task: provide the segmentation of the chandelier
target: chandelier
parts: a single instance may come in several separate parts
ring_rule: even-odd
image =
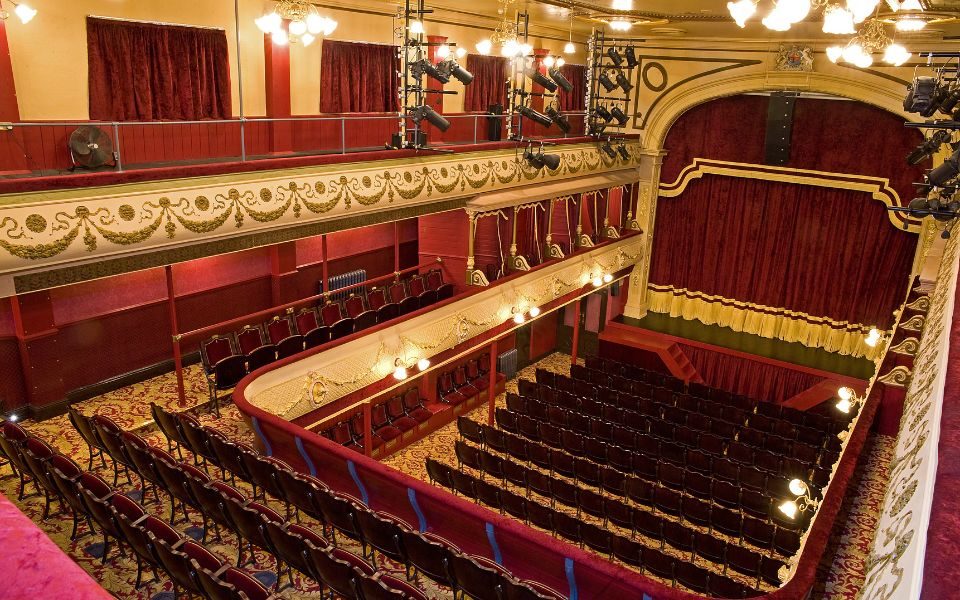
[[[318,9],[311,3],[305,0],[279,0],[274,10],[256,19],[255,23],[260,30],[269,35],[274,43],[280,45],[298,41],[305,46],[311,45],[318,35],[329,36],[337,27],[338,23],[334,19],[320,15]]]
[[[856,35],[845,46],[833,45],[826,48],[826,54],[833,63],[842,62],[851,64],[859,68],[868,68],[874,63],[873,53],[882,53],[882,59],[885,63],[901,67],[912,55],[901,45],[896,43],[886,35],[883,21],[876,18],[865,20]]]
[[[20,19],[21,23],[25,24],[32,20],[36,15],[38,11],[35,9],[24,3],[18,3],[11,0],[7,0],[13,7],[13,13]],[[0,0],[0,20],[6,21],[10,16],[10,12],[9,12],[3,8],[3,0]]]
[[[918,0],[884,0],[889,11],[879,15],[880,0],[775,0],[772,8],[761,21],[767,28],[776,31],[788,31],[792,25],[804,21],[813,10],[823,10],[823,32],[830,34],[856,34],[855,25],[860,24],[873,15],[882,17],[885,23],[893,24],[898,31],[918,31],[930,23],[952,20],[953,16],[949,14],[925,11]],[[728,11],[736,23],[742,28],[746,26],[746,22],[756,14],[760,0],[735,0],[727,3]]]
[[[512,57],[531,54],[532,46],[527,43],[518,42],[517,24],[508,19],[508,9],[517,0],[499,0],[500,4],[498,10],[501,20],[490,37],[482,40],[476,44],[477,51],[484,56],[490,54],[495,46],[499,46],[501,56]]]

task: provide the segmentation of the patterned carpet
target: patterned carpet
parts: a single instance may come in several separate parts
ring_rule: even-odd
[[[828,554],[821,565],[823,574],[814,598],[854,599],[863,580],[864,563],[876,523],[873,516],[882,500],[893,440],[876,436],[865,452],[855,484],[859,486],[842,514]],[[175,376],[168,374],[103,395],[75,406],[86,415],[104,414],[158,446],[166,447],[165,438],[150,424],[149,403],[155,402],[171,410],[191,410],[206,424],[214,425],[233,439],[250,443],[252,435],[232,405],[221,407],[222,417],[218,419],[204,407],[194,408],[207,400],[206,384],[198,366],[186,369],[187,404],[178,406]],[[43,501],[35,495],[16,502],[17,481],[8,477],[0,480],[0,490],[12,500],[79,564],[117,598],[145,600],[173,600],[172,585],[164,578],[134,590],[135,562],[129,554],[101,566],[102,546],[99,536],[85,536],[72,543],[69,539],[71,520],[67,515],[54,515],[41,523]],[[444,427],[417,443],[385,459],[386,464],[427,482],[425,460],[428,456],[456,465],[453,444],[458,436],[455,423]],[[64,415],[40,423],[26,422],[25,427],[86,467],[88,458],[86,446]],[[554,354],[523,371],[520,376],[532,378],[536,365],[565,373],[569,370],[569,355]],[[264,584],[272,585],[275,580],[273,559],[258,551],[256,567],[247,565]],[[314,582],[297,576],[295,589],[288,588],[280,594],[286,598],[320,598]],[[232,562],[236,555],[236,538],[225,532],[221,541],[208,542],[208,547],[221,558]],[[201,521],[196,513],[192,513],[190,522],[177,525],[178,530],[197,539],[202,534]],[[420,584],[431,598],[452,598],[449,590],[421,579]],[[153,502],[146,507],[151,513],[166,518],[169,505],[162,495],[160,504]],[[139,500],[138,480],[129,485],[121,476],[119,487]],[[105,469],[98,462],[93,468],[109,482],[114,478],[110,462]],[[402,575],[402,567],[378,559],[378,567]],[[481,423],[486,417],[486,407],[480,407],[468,416]],[[359,554],[359,545],[346,542],[345,547]],[[516,379],[507,383],[507,391],[516,391]],[[250,488],[238,481],[238,486],[249,494]],[[497,405],[504,405],[505,396],[500,394]],[[210,476],[219,476],[218,471],[211,467]]]

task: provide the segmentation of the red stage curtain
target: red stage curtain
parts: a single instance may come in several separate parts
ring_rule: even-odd
[[[87,17],[89,109],[91,119],[112,121],[137,120],[190,120],[231,118],[231,90],[227,41],[224,30],[150,24]]]
[[[398,89],[399,85],[396,46],[336,41],[325,39],[322,46],[321,63],[321,91],[320,113],[371,112],[395,112],[399,110]]]
[[[517,214],[517,253],[526,257],[531,267],[539,264],[544,261],[542,246],[546,233],[546,212],[539,209],[528,208],[520,210]]]
[[[905,156],[923,140],[920,131],[905,129],[903,118],[879,108],[853,101],[805,98],[801,97],[795,102],[791,138],[790,162],[783,166],[840,173],[868,175],[887,178],[905,203],[915,196],[916,190],[912,183],[920,180],[924,169],[932,167],[929,162],[916,166],[907,165]],[[680,116],[671,128],[664,143],[667,152],[661,172],[661,180],[666,183],[673,182],[681,170],[697,157],[756,164],[764,164],[764,143],[769,96],[740,95],[714,100],[695,107]]]
[[[560,69],[561,73],[573,86],[573,91],[568,93],[560,90],[560,105],[561,111],[581,112],[584,111],[585,93],[585,73],[586,67],[583,65],[565,64]]]
[[[696,369],[706,385],[759,400],[781,403],[802,392],[824,381],[824,377],[739,356],[728,354],[696,346],[678,344]]]
[[[680,197],[659,200],[649,282],[818,316],[887,328],[892,325],[892,312],[904,299],[918,236],[897,229],[890,223],[884,205],[862,192],[712,175],[691,183]]]
[[[494,104],[499,104],[506,107],[506,85],[508,62],[505,57],[475,55],[471,54],[467,56],[466,69],[475,76],[473,82],[464,89],[464,112],[487,112],[489,105]]]

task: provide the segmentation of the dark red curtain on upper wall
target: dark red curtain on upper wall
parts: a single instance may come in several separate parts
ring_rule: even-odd
[[[89,109],[91,119],[112,121],[137,120],[179,120],[226,119],[231,117],[231,90],[227,41],[224,30],[150,24],[87,17]]]
[[[399,109],[398,90],[399,84],[397,50],[395,46],[337,41],[324,39],[321,52],[321,92],[320,111],[324,113],[365,112],[394,112]]]
[[[471,54],[467,57],[466,68],[475,78],[470,85],[465,87],[464,96],[464,112],[486,112],[491,104],[499,104],[506,107],[506,85],[508,62],[505,57],[475,55]]]
[[[586,67],[583,65],[565,64],[560,69],[561,73],[573,86],[573,91],[568,93],[560,90],[560,105],[561,111],[571,111],[578,112],[584,110],[585,102],[585,73]]]
[[[784,167],[873,176],[888,178],[905,205],[916,193],[912,183],[920,180],[924,169],[932,167],[929,161],[919,166],[911,166],[906,163],[905,156],[923,140],[918,130],[905,128],[903,119],[882,109],[855,101],[801,98],[795,102],[791,138],[790,161]],[[745,163],[764,164],[764,142],[769,96],[739,95],[711,101],[693,108],[682,115],[671,128],[664,143],[667,152],[661,172],[661,182],[672,183],[682,169],[699,157]]]
[[[547,217],[546,212],[536,208],[521,209],[517,214],[517,238],[518,254],[526,257],[530,266],[535,266],[544,260],[542,246],[546,236],[546,227]]]
[[[715,351],[695,346],[680,344],[681,348],[707,385],[759,400],[781,403],[802,392],[824,381],[824,377],[738,356]]]
[[[650,282],[808,314],[886,328],[892,325],[892,313],[904,297],[918,237],[892,226],[883,204],[860,192],[706,174],[701,180],[693,181],[679,197],[659,199],[650,273]]]

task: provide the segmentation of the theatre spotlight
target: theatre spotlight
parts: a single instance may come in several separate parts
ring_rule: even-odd
[[[445,132],[450,126],[450,122],[431,107],[427,105],[423,105],[414,109],[412,116],[413,120],[419,125],[424,118],[431,124],[438,128],[441,132]]]
[[[545,114],[552,119],[552,120],[564,133],[568,133],[571,129],[571,125],[567,117],[561,113],[552,103],[545,109]]]
[[[599,105],[594,108],[596,116],[602,119],[608,123],[612,120],[613,116],[610,110],[608,110],[604,105]]]
[[[617,84],[621,87],[624,92],[628,94],[633,89],[633,85],[631,84],[629,80],[622,72],[618,71],[616,75],[616,80]]]
[[[638,66],[639,62],[636,55],[635,50],[631,45],[625,49],[625,55],[628,68],[633,68]]]
[[[552,93],[558,89],[558,85],[552,80],[533,68],[529,68],[524,70],[525,75],[535,83]]]
[[[545,127],[549,127],[553,122],[551,118],[527,106],[520,106],[517,110],[521,115]]]
[[[617,123],[619,127],[624,127],[628,121],[628,117],[619,106],[614,106],[610,111],[611,116]]]
[[[556,154],[545,154],[542,146],[536,154],[529,147],[523,156],[531,166],[539,170],[545,166],[551,171],[559,168],[561,160],[560,156]]]
[[[930,171],[927,176],[929,182],[936,187],[944,187],[960,173],[960,150],[957,150],[939,166]]]
[[[604,144],[601,145],[601,150],[606,154],[612,159],[614,159],[618,156],[616,152],[608,139]]]
[[[461,66],[452,58],[444,61],[437,65],[438,72],[448,80],[451,75],[464,85],[468,85],[472,83],[474,79],[474,75]]]
[[[949,142],[950,138],[950,133],[945,130],[937,130],[930,138],[926,140],[909,154],[906,158],[909,165],[916,165],[928,158],[934,153],[945,143]]]
[[[411,73],[418,81],[424,73],[431,78],[444,84],[448,83],[451,75],[442,71],[425,59],[422,59],[413,63],[410,68]]]
[[[624,58],[617,51],[615,47],[610,47],[607,51],[608,56],[614,64],[614,65],[618,67],[624,62]]]
[[[573,84],[563,75],[558,67],[554,67],[547,70],[549,74],[554,81],[564,92],[569,93],[573,91]]]
[[[626,147],[626,146],[623,142],[617,146],[617,151],[621,157],[624,161],[629,160],[630,154]]]
[[[619,86],[612,80],[606,72],[602,72],[598,77],[598,81],[605,89],[608,93],[611,92]]]

